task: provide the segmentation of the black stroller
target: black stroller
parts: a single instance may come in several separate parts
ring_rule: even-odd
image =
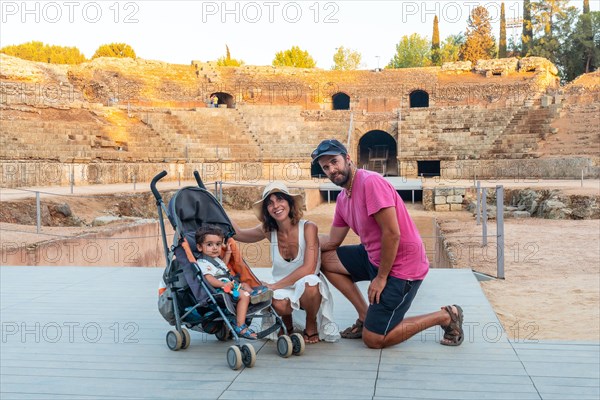
[[[235,370],[243,366],[252,367],[256,360],[256,353],[251,343],[240,344],[240,338],[232,327],[237,314],[234,301],[230,295],[215,290],[211,285],[207,284],[196,261],[200,254],[193,254],[196,250],[194,235],[197,228],[208,224],[220,227],[225,233],[226,241],[236,233],[224,210],[215,197],[207,190],[196,171],[194,173],[198,186],[185,187],[177,191],[169,202],[167,209],[156,187],[158,181],[168,174],[165,170],[154,177],[151,183],[151,189],[156,201],[166,261],[166,268],[163,275],[164,287],[159,290],[158,308],[165,319],[176,328],[169,331],[166,336],[167,347],[174,351],[188,348],[191,340],[190,333],[185,327],[197,331],[215,335],[218,340],[226,341],[232,338],[236,343],[227,349],[227,360],[229,367]],[[250,325],[253,319],[269,318],[275,322],[266,329],[257,333],[257,338],[261,339],[281,329],[283,333],[277,340],[277,351],[280,356],[286,358],[292,355],[301,355],[304,351],[305,345],[303,336],[295,332],[288,336],[285,325],[271,305],[270,295],[265,301],[250,305],[247,315],[246,324]],[[260,282],[241,258],[238,248],[238,265],[229,265],[230,271],[238,279],[252,287],[261,286]],[[175,231],[173,243],[169,248],[167,241],[163,213],[164,211]]]

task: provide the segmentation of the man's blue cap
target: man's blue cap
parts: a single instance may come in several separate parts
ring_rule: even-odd
[[[349,153],[346,148],[342,143],[335,139],[326,139],[328,140],[323,140],[311,154],[312,162],[313,164],[317,162],[318,158],[325,155],[338,155],[342,154],[345,155]]]

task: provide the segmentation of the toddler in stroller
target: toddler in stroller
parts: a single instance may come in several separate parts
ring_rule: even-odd
[[[206,226],[198,228],[195,235],[197,250],[201,253],[201,257],[197,261],[205,280],[214,288],[222,291],[231,295],[236,304],[236,320],[237,324],[234,327],[235,332],[242,337],[248,339],[257,339],[257,335],[245,322],[251,296],[255,298],[259,297],[260,300],[255,300],[254,304],[269,299],[265,295],[269,294],[264,286],[253,289],[245,282],[239,283],[235,279],[229,272],[226,264],[230,261],[232,249],[230,245],[225,245],[225,254],[222,260],[220,257],[224,244],[224,234],[222,230],[215,226]]]
[[[172,350],[186,349],[190,345],[191,337],[186,328],[215,335],[220,342],[233,338],[236,344],[227,348],[227,361],[231,369],[238,369],[243,365],[252,368],[256,359],[256,353],[251,343],[240,344],[240,339],[262,339],[281,329],[285,333],[276,340],[277,353],[284,358],[303,353],[305,345],[302,335],[295,333],[289,335],[282,320],[271,305],[271,292],[265,289],[242,258],[240,249],[232,237],[235,233],[232,223],[215,197],[207,191],[197,172],[193,173],[199,186],[182,188],[175,193],[166,208],[155,185],[167,174],[164,170],[152,179],[151,188],[156,199],[166,264],[163,279],[164,288],[159,289],[159,310],[167,322],[175,326],[166,336],[167,346]],[[228,267],[227,279],[232,279],[248,296],[242,294],[243,304],[239,310],[232,296],[224,291],[231,285],[222,282],[211,284],[212,274],[205,274],[201,265],[208,261],[213,267],[221,261]],[[196,232],[207,226],[218,228],[222,233],[216,233],[217,239],[211,238],[212,248],[217,243],[226,241],[230,254],[220,247],[219,253],[202,249],[203,238],[196,246]],[[254,318],[275,321],[260,332],[253,332],[249,327]],[[172,246],[168,245],[163,217],[165,213],[175,231]]]

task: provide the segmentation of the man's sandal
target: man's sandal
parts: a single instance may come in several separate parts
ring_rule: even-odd
[[[458,312],[454,313],[451,306],[446,306],[441,309],[444,310],[450,315],[451,321],[449,325],[440,327],[444,330],[444,336],[442,341],[440,341],[440,344],[448,346],[459,346],[464,340],[464,332],[462,327],[463,323],[463,311],[461,307],[455,304],[454,306]]]
[[[243,338],[253,340],[257,340],[257,336],[255,332],[249,327],[245,324],[239,325],[241,326],[234,325],[234,329],[236,334]]]
[[[344,331],[340,332],[341,337],[343,338],[350,339],[358,339],[362,338],[362,334],[363,326],[364,322],[359,319],[357,319],[355,323],[351,326],[345,329]]]

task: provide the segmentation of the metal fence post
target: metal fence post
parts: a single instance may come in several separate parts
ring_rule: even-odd
[[[223,182],[221,181],[219,181],[219,203],[222,204],[223,204]]]
[[[74,180],[74,171],[72,166],[70,176],[70,193],[73,194]]]
[[[500,279],[504,279],[504,235],[504,218],[503,216],[504,212],[503,207],[504,195],[504,191],[503,186],[499,185],[500,186],[496,186],[496,200],[497,206],[496,210],[497,232],[497,277]]]
[[[36,194],[36,231],[39,235],[41,228],[41,211],[40,196],[40,192],[35,192]]]
[[[449,263],[446,258],[446,254],[444,250],[444,246],[442,232],[438,223],[434,217],[434,224],[435,246],[435,253],[436,251],[435,259],[437,262],[437,268],[449,268]]]
[[[480,194],[481,190],[480,186],[480,181],[477,181],[476,186],[476,224],[479,225],[480,225],[480,206],[481,198]]]
[[[485,188],[481,191],[482,214],[482,240],[483,246],[487,246],[487,196],[487,192]]]

